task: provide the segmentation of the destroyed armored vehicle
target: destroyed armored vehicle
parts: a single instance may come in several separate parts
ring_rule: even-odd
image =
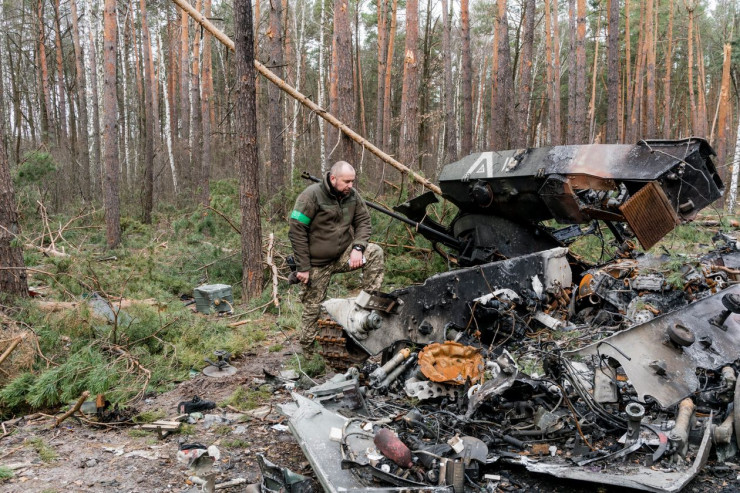
[[[710,146],[700,138],[677,141],[642,141],[635,146],[613,145],[568,146],[475,154],[443,168],[439,187],[460,212],[448,226],[431,221],[425,210],[436,198],[426,194],[397,208],[444,255],[457,261],[460,267],[428,278],[424,283],[387,292],[362,293],[356,298],[325,301],[326,320],[320,321],[322,354],[334,367],[348,371],[308,391],[312,399],[295,394],[293,402],[282,407],[324,490],[495,491],[506,468],[516,463],[531,472],[653,491],[680,491],[712,457],[721,462],[736,456],[740,425],[740,392],[736,392],[740,355],[740,256],[734,237],[718,232],[714,251],[700,259],[666,263],[663,257],[637,253],[633,238],[646,250],[723,194]],[[577,237],[602,230],[595,222],[608,226],[616,244],[616,259],[591,266],[570,253],[567,245]]]

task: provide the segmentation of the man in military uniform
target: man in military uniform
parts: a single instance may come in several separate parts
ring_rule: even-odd
[[[357,191],[353,188],[356,176],[354,168],[346,161],[337,161],[319,184],[315,183],[306,188],[298,197],[289,220],[289,235],[297,268],[296,278],[305,285],[302,295],[303,313],[301,321],[300,341],[305,357],[311,357],[314,351],[314,341],[318,333],[318,318],[321,304],[325,298],[332,275],[362,268],[363,272],[362,288],[367,291],[380,289],[384,274],[383,268],[384,254],[380,246],[368,242],[371,234],[371,222],[367,206]]]

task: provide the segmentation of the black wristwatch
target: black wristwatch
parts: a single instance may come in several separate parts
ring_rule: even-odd
[[[356,250],[362,253],[364,253],[365,248],[361,245],[358,244],[353,246],[353,250]]]

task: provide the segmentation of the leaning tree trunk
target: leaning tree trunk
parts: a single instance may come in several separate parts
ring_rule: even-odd
[[[104,7],[103,86],[103,118],[104,122],[103,135],[103,144],[105,155],[104,195],[107,245],[111,249],[117,247],[121,241],[120,222],[119,185],[118,126],[117,111],[117,82],[116,77],[117,33],[116,0],[105,0]]]
[[[23,253],[16,238],[20,233],[14,195],[14,191],[4,142],[0,138],[0,293],[7,293],[11,295],[23,297],[28,297],[27,276],[24,264]],[[4,128],[0,124],[0,132],[4,132]]]
[[[236,109],[237,161],[239,167],[240,191],[242,263],[242,298],[245,302],[259,296],[262,290],[262,263],[261,230],[259,212],[258,163],[255,73],[252,13],[250,0],[234,0],[234,19],[236,71]]]

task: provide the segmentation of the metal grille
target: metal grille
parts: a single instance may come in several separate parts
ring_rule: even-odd
[[[656,182],[649,182],[622,205],[620,209],[643,248],[647,250],[656,244],[679,224],[679,220],[666,195]]]

